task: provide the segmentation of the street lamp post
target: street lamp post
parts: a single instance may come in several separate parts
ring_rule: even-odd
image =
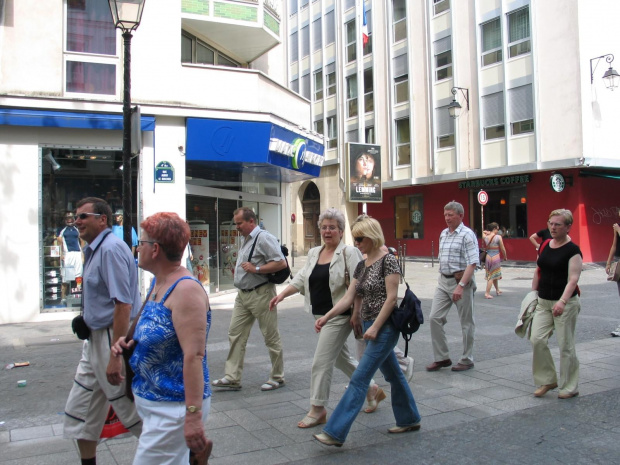
[[[467,109],[469,110],[469,90],[466,88],[454,87],[450,90],[453,95],[453,100],[448,106],[449,116],[455,119],[460,116],[460,112],[462,108],[456,97],[458,90],[460,90],[465,100],[467,105]]]
[[[115,28],[122,30],[122,34],[124,47],[123,112],[122,183],[123,211],[124,215],[123,222],[123,238],[129,247],[132,247],[132,198],[131,141],[131,75],[130,71],[131,61],[131,53],[130,53],[132,33],[139,26],[144,6],[145,0],[108,0]]]

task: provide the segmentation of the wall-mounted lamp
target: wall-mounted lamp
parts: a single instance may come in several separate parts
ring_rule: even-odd
[[[451,91],[453,95],[453,100],[448,106],[449,116],[455,119],[459,117],[460,113],[462,107],[456,99],[456,94],[459,89],[462,93],[467,105],[467,110],[469,110],[469,90],[466,88],[456,87],[452,87]]]
[[[501,206],[502,205],[505,205],[506,203],[506,201],[503,197],[500,201]]]
[[[614,60],[614,54],[607,54],[591,59],[590,58],[591,83],[593,83],[593,79],[594,73],[598,64],[601,59],[605,58],[605,61],[610,64],[608,70],[604,73],[603,78],[606,88],[607,88],[613,91],[620,83],[620,74],[616,70],[612,68],[611,64]],[[593,68],[593,62],[595,63]]]
[[[527,201],[525,197],[522,197],[521,199],[521,203],[524,204],[526,204]]]
[[[45,157],[50,163],[53,171],[57,171],[61,169],[61,165],[56,161],[51,152],[52,151],[48,151]]]

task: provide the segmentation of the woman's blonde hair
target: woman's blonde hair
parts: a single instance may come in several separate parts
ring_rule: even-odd
[[[551,212],[549,216],[549,219],[554,216],[560,216],[564,217],[566,227],[567,226],[571,226],[573,223],[573,216],[570,210],[566,209],[556,209]]]
[[[372,240],[374,248],[379,248],[385,244],[384,236],[380,224],[377,220],[366,215],[361,215],[352,223],[351,229],[353,237],[366,237]]]

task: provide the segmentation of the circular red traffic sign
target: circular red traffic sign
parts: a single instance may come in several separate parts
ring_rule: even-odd
[[[482,190],[478,193],[477,199],[478,197],[478,201],[482,206],[486,205],[489,199],[489,197],[486,191]]]

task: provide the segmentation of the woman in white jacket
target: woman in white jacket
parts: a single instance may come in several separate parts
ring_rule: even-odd
[[[358,263],[362,260],[362,255],[357,248],[345,245],[342,241],[345,224],[344,215],[333,207],[321,213],[318,223],[324,245],[311,249],[308,253],[306,265],[295,276],[292,282],[278,295],[270,301],[270,310],[285,298],[299,292],[305,296],[305,309],[317,319],[324,315],[345,295],[350,279]],[[309,412],[297,425],[301,428],[308,428],[326,423],[327,413],[326,406],[328,402],[334,365],[350,378],[359,363],[350,355],[346,342],[352,330],[350,322],[351,314],[350,310],[332,319],[321,330],[313,362],[311,376],[311,407]],[[375,410],[378,403],[386,397],[385,393],[372,381],[368,390],[367,399],[372,408],[367,409],[369,413]]]

